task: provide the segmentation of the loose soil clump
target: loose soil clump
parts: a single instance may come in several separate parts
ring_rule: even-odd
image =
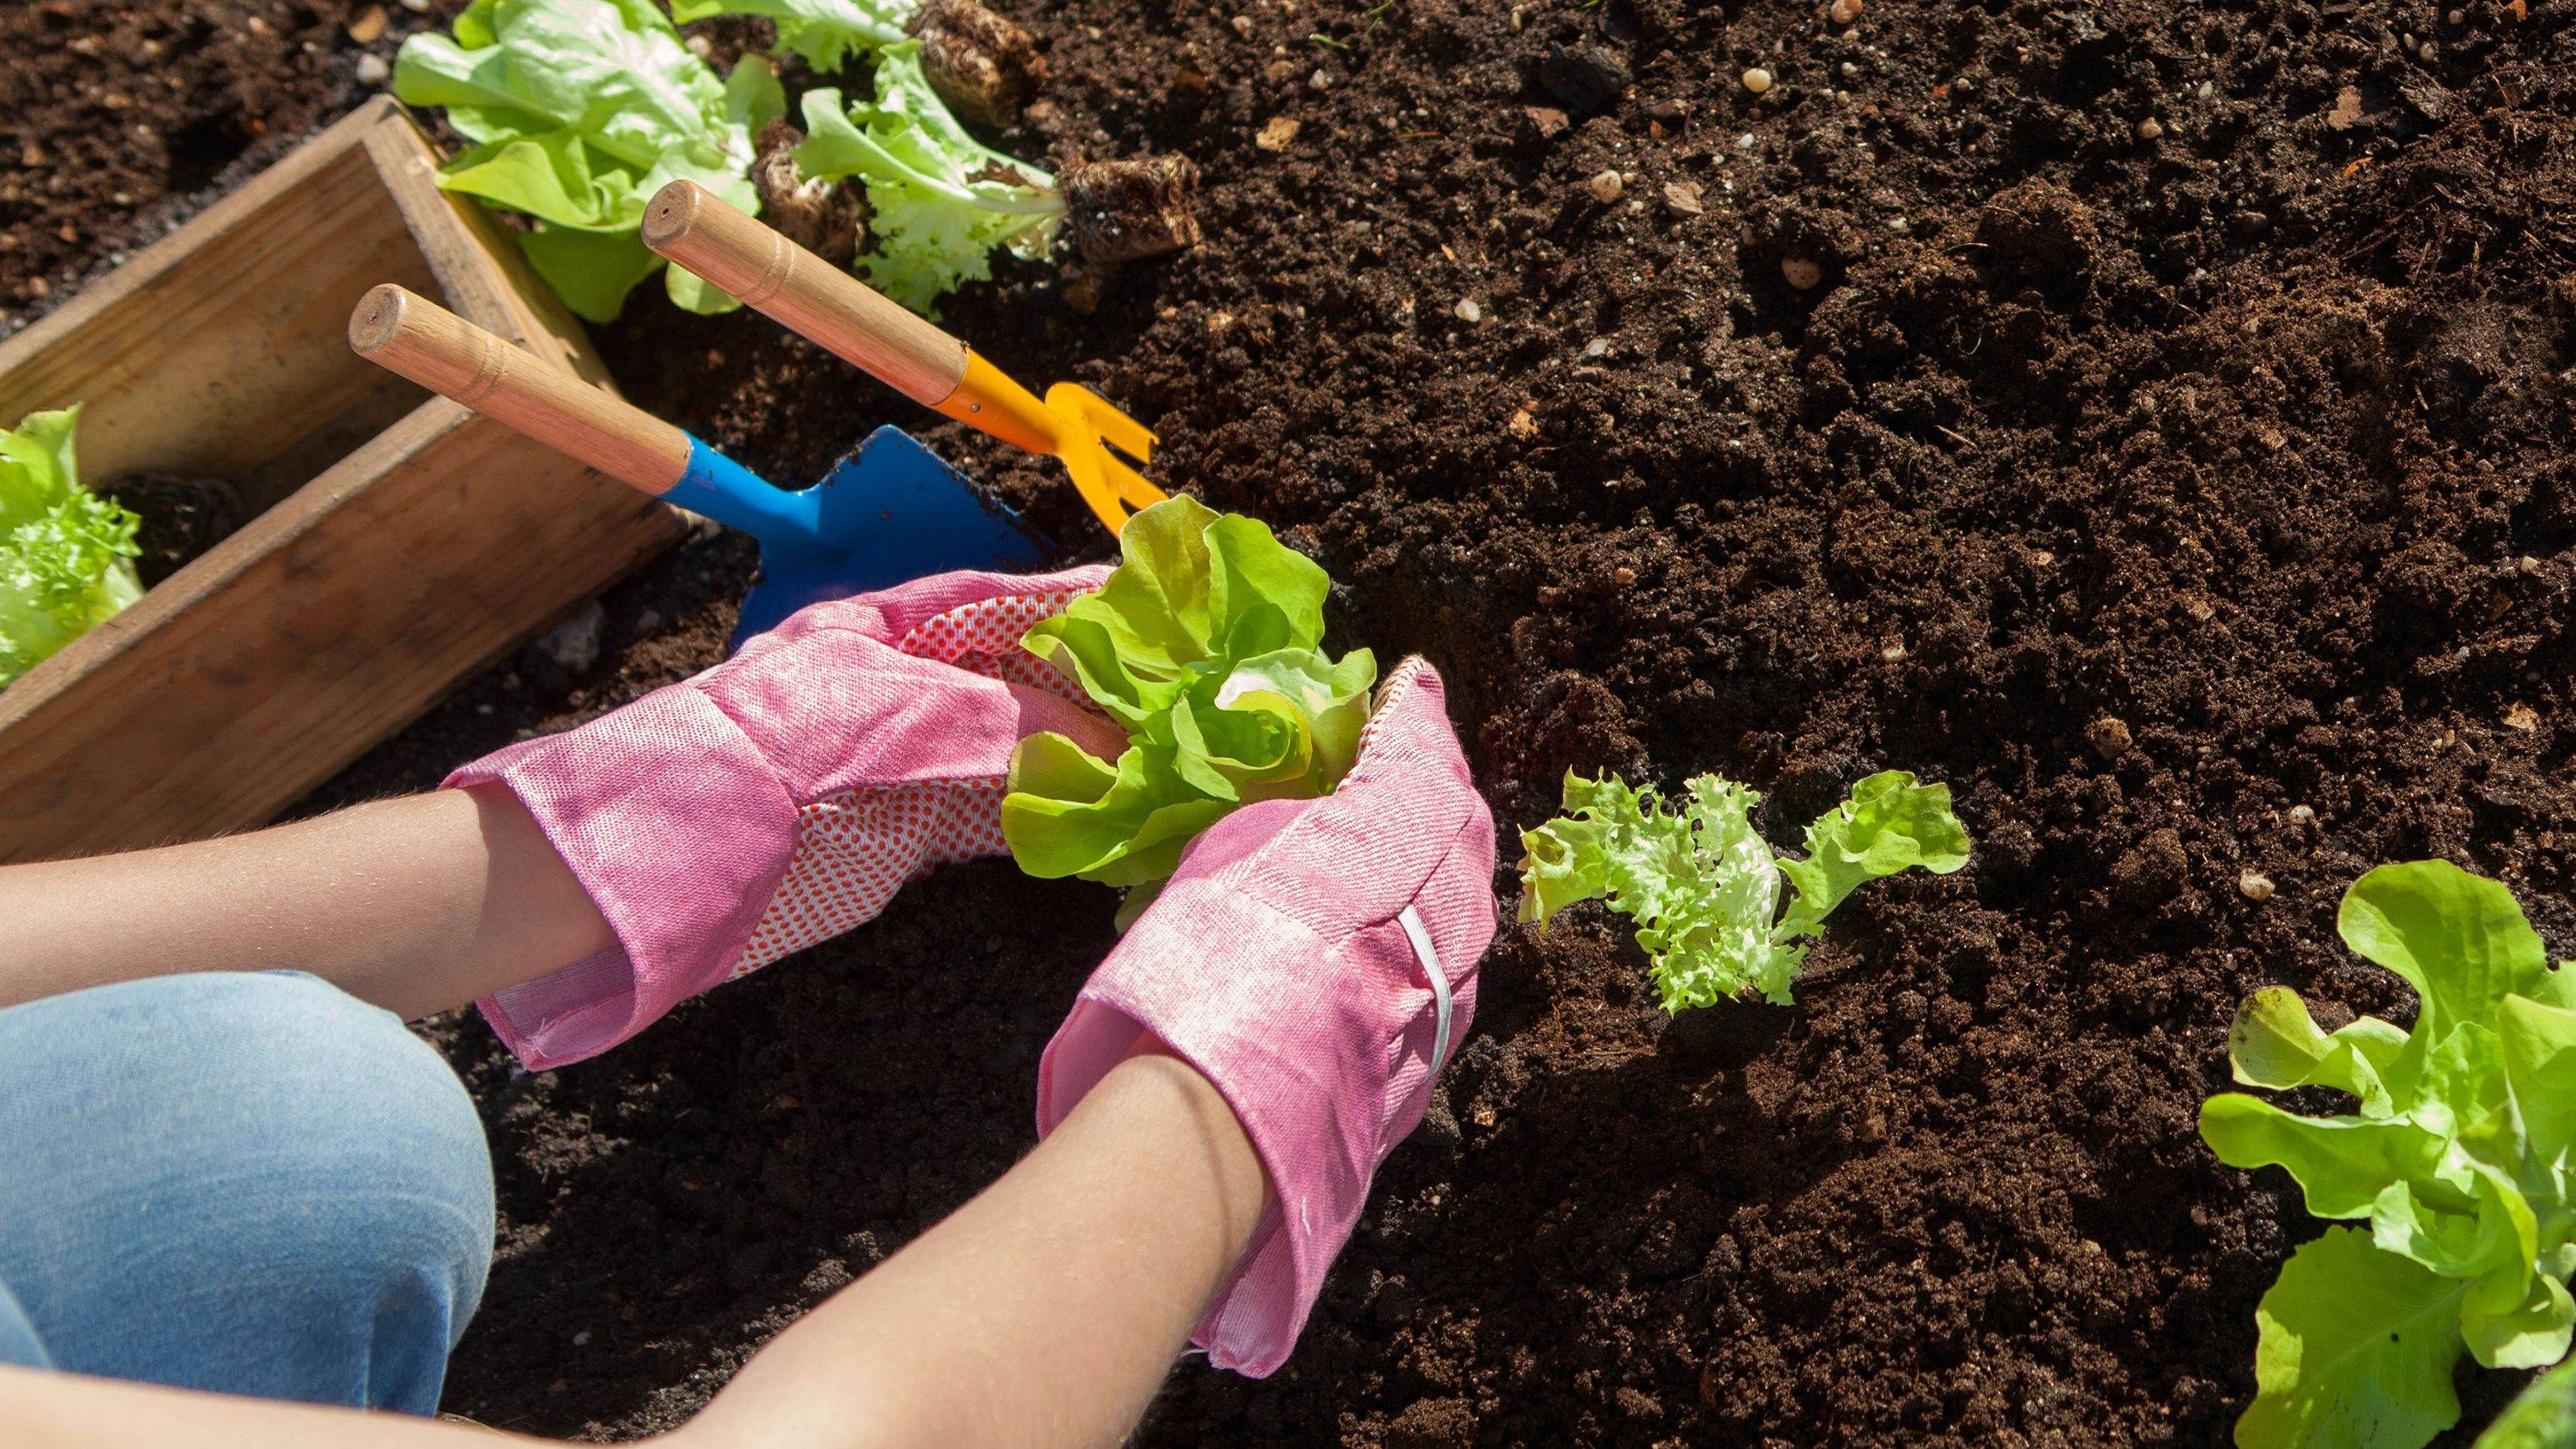
[[[1174,9],[1074,0],[1015,14],[1045,41],[1055,76],[1006,149],[1188,156],[1204,171],[1198,248],[1084,279],[1085,316],[1050,269],[1015,264],[948,303],[947,323],[1019,377],[1079,377],[1158,431],[1157,476],[1268,520],[1334,571],[1336,640],[1439,662],[1481,781],[1508,831],[1546,818],[1568,767],[1664,782],[1715,769],[1765,790],[1762,826],[1782,839],[1881,766],[1951,783],[1979,853],[1959,876],[1893,879],[1847,905],[1789,1010],[1746,1004],[1664,1017],[1623,924],[1590,907],[1502,935],[1485,964],[1478,1031],[1380,1187],[1289,1368],[1259,1384],[1181,1365],[1142,1436],[1152,1444],[2215,1444],[2252,1394],[2253,1305],[2312,1221],[2285,1176],[2221,1168],[2193,1132],[2242,996],[2280,981],[2336,1012],[2412,1017],[2403,988],[2334,943],[2334,901],[2371,864],[2437,854],[2509,881],[2558,950],[2574,950],[2575,668],[2576,43],[2563,7],[2000,8],[1959,0],[1871,8],[1846,27],[1808,3]],[[511,1428],[621,1438],[677,1423],[773,1332],[963,1200],[1028,1147],[1036,1055],[1109,938],[1107,893],[986,863],[933,875],[867,928],[715,993],[601,1061],[529,1077],[471,1020],[433,1028],[484,1104],[499,1153],[505,1238],[491,1290],[451,1374],[450,1408]],[[880,420],[912,426],[1093,558],[1106,548],[1052,468],[942,425],[756,317],[694,318],[643,300],[598,339],[630,394],[776,477],[809,477]],[[609,596],[604,658],[571,680],[507,660],[309,803],[426,787],[473,753],[590,717],[717,659],[752,551],[722,537],[690,544]],[[2522,1377],[2464,1369],[2464,1443]],[[0,75],[56,63],[61,37],[0,60]]]
[[[136,543],[141,551],[134,564],[146,587],[156,585],[227,537],[245,521],[245,507],[238,489],[226,479],[150,471],[128,475],[101,485],[97,491],[139,515]]]

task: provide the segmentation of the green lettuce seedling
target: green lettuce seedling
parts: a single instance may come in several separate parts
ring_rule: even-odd
[[[14,431],[0,432],[0,687],[6,685],[92,627],[131,605],[145,592],[133,567],[139,518],[121,505],[88,492],[79,484],[75,445],[78,406],[69,409],[28,414]]]
[[[449,125],[472,145],[441,168],[438,185],[533,219],[519,239],[534,268],[580,316],[599,323],[616,318],[630,290],[666,264],[639,239],[640,220],[654,192],[673,179],[691,179],[748,212],[759,208],[748,174],[758,130],[785,111],[784,93],[765,60],[746,55],[723,82],[685,44],[652,0],[475,0],[455,21],[453,38],[424,33],[406,41],[397,58],[392,89],[406,104],[444,107]],[[737,303],[681,268],[668,269],[665,288],[678,305],[697,312],[730,311]]]
[[[2420,1005],[2411,1031],[2368,1016],[2324,1034],[2291,989],[2266,987],[2243,1004],[2230,1036],[2235,1081],[2272,1090],[2322,1085],[2354,1096],[2354,1115],[2301,1117],[2245,1093],[2218,1094],[2203,1105],[2199,1131],[2221,1161],[2240,1167],[2285,1166],[2316,1216],[2367,1222],[2367,1228],[2333,1228],[2295,1252],[2257,1308],[2256,1398],[2236,1424],[2235,1441],[2248,1449],[2300,1445],[2420,1446],[2459,1418],[2451,1374],[2463,1347],[2483,1366],[2521,1368],[2552,1364],[2567,1354],[2576,1311],[2566,1283],[2576,1263],[2576,973],[2554,967],[2508,889],[2440,860],[2378,867],[2355,883],[2339,906],[2338,931],[2348,947],[2412,984]]]
[[[811,90],[801,101],[808,139],[793,152],[800,175],[818,182],[858,177],[869,199],[871,250],[856,263],[861,276],[877,289],[913,310],[934,316],[936,299],[966,282],[990,278],[989,253],[1001,246],[1030,261],[1046,257],[1067,210],[1052,174],[976,142],[932,88],[922,69],[918,40],[885,46],[877,58],[874,101],[852,101],[845,110],[838,89]]]
[[[1760,795],[1738,783],[1710,774],[1687,780],[1682,807],[1668,814],[1651,787],[1632,789],[1614,776],[1590,781],[1569,772],[1563,785],[1566,814],[1524,834],[1522,921],[1542,923],[1575,901],[1598,899],[1633,919],[1666,1011],[1709,1005],[1754,988],[1775,1004],[1789,1004],[1809,939],[1822,934],[1824,919],[1861,883],[1916,866],[1945,875],[1965,865],[1971,842],[1953,813],[1947,785],[1919,785],[1910,773],[1889,770],[1858,782],[1849,799],[1808,826],[1804,860],[1775,855],[1748,818]],[[1784,878],[1791,892],[1785,913],[1780,909]]]
[[[1334,660],[1320,648],[1328,577],[1320,566],[1280,544],[1264,524],[1176,496],[1131,516],[1121,533],[1123,560],[1103,586],[1027,632],[1023,647],[1063,669],[1131,738],[1115,764],[1094,757],[1066,736],[1041,732],[1021,742],[1012,757],[1001,825],[1015,860],[1032,876],[1073,876],[1128,887],[1153,887],[1173,872],[1188,841],[1234,809],[1257,800],[1320,796],[1337,784],[1354,760],[1377,667],[1365,648]],[[1129,897],[1129,918],[1151,894],[1141,890]]]

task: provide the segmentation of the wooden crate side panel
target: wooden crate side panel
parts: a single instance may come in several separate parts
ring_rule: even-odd
[[[261,824],[437,701],[454,680],[482,667],[568,604],[611,582],[669,542],[668,509],[592,474],[588,490],[620,506],[565,506],[565,460],[516,433],[435,400],[199,561],[205,576],[183,597],[156,592],[0,695],[0,860],[33,859],[137,847]]]
[[[570,369],[596,385],[614,388],[582,325],[534,271],[509,229],[474,199],[440,191],[435,181],[439,155],[405,112],[396,107],[368,132],[367,148],[386,188],[419,244],[450,309],[498,335],[521,343],[549,363]]]
[[[0,423],[37,408],[87,402],[80,442],[86,476],[103,481],[146,467],[218,476],[245,483],[255,507],[299,486],[321,462],[424,401],[427,394],[351,361],[345,346],[346,315],[369,286],[387,279],[434,286],[429,267],[391,207],[362,148],[346,147],[266,190],[262,209],[204,229],[186,228],[163,243],[190,241],[183,265],[157,265],[101,283],[110,296],[78,318],[52,317],[0,349]]]

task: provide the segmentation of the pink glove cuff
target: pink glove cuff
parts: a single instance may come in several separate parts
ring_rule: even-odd
[[[449,775],[447,788],[500,783],[520,799],[620,937],[620,946],[478,1003],[506,1044],[533,1069],[541,1070],[594,1054],[662,1015],[722,966],[710,956],[749,934],[793,854],[799,837],[798,810],[751,739],[699,689],[685,683],[664,688],[586,727],[508,747]]]
[[[931,865],[1001,851],[998,815],[1008,757],[1022,735],[1056,729],[1093,748],[1125,740],[1117,725],[1081,705],[1078,687],[1017,646],[1026,628],[1105,575],[1095,567],[1030,578],[958,572],[804,609],[715,668],[566,733],[513,746],[453,773],[447,786],[502,785],[519,797],[613,928],[620,946],[482,1000],[481,1007],[505,1042],[531,1069],[544,1070],[596,1054],[640,1030],[691,995],[868,919],[903,881]]]
[[[1356,1225],[1374,1170],[1425,1109],[1434,1074],[1467,1033],[1475,999],[1475,965],[1493,921],[1488,876],[1480,869],[1432,869],[1420,907],[1357,929],[1333,945],[1310,926],[1249,896],[1225,871],[1173,881],[1153,905],[1157,929],[1130,933],[1104,962],[1042,1058],[1038,1091],[1039,1133],[1048,1134],[1148,1029],[1215,1084],[1234,1111],[1264,1165],[1274,1196],[1233,1277],[1192,1335],[1216,1366],[1263,1377],[1283,1364],[1303,1328],[1330,1265]],[[1209,959],[1232,947],[1336,984],[1328,993],[1284,981],[1280,970],[1209,970]],[[1425,919],[1487,922],[1477,939],[1457,939],[1426,963],[1411,936]],[[1238,838],[1266,837],[1265,815],[1296,813],[1306,802],[1280,801],[1245,808],[1225,823]],[[1482,816],[1463,822],[1447,853],[1490,846]],[[1225,849],[1226,841],[1210,838],[1193,849]],[[1385,1026],[1392,1020],[1407,1023],[1391,1040]]]

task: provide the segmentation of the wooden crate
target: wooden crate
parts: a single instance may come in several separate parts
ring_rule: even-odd
[[[143,468],[225,477],[240,485],[253,516],[237,533],[0,693],[0,861],[132,848],[261,824],[422,712],[452,687],[682,534],[672,510],[352,356],[344,339],[348,313],[371,285],[397,281],[597,382],[607,378],[584,335],[489,215],[434,186],[435,153],[398,105],[378,98],[0,347],[0,425],[38,409],[86,402],[78,440],[84,478],[100,483]]]

